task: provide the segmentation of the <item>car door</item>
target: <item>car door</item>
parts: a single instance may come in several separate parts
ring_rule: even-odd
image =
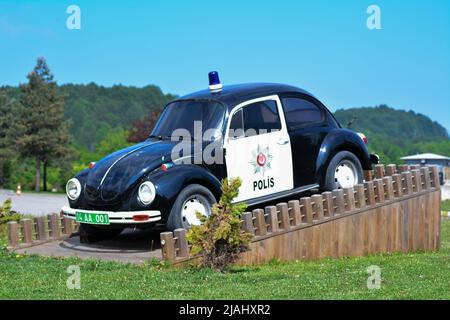
[[[295,188],[316,184],[316,163],[320,150],[321,145],[330,128],[326,122],[325,111],[322,107],[319,101],[309,96],[296,94],[287,94],[280,97],[282,103],[292,147],[293,159],[294,184]]]
[[[241,177],[242,184],[236,201],[248,200],[292,189],[293,184],[292,156],[289,136],[279,96],[274,95],[244,102],[237,106],[231,111],[228,122],[224,146],[226,150],[225,154],[227,174],[228,178]]]

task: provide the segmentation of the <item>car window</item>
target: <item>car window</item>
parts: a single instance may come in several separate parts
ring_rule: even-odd
[[[258,102],[248,105],[243,108],[243,118],[245,134],[246,137],[249,136],[261,134],[281,129],[281,124],[277,108],[276,102],[273,100],[264,101]]]
[[[244,130],[243,115],[243,111],[244,110],[240,109],[234,113],[231,120],[230,124],[229,137],[232,138],[238,138],[244,136]]]
[[[322,113],[319,107],[313,103],[309,101],[304,99],[291,97],[282,98],[282,102],[286,120],[288,127],[294,127],[303,125],[322,121]]]

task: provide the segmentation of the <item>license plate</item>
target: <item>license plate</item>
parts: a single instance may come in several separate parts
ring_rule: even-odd
[[[92,224],[105,225],[109,225],[109,218],[108,214],[91,213],[81,212],[76,212],[76,222],[83,223]]]

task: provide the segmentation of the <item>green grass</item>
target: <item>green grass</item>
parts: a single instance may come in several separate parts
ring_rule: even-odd
[[[230,273],[222,274],[206,269],[176,269],[159,265],[151,262],[140,266],[92,260],[82,260],[75,258],[49,258],[34,256],[23,256],[4,252],[0,253],[0,299],[450,299],[450,221],[446,220],[442,225],[442,247],[440,252],[404,254],[384,254],[358,258],[347,258],[336,260],[327,259],[319,261],[283,263],[275,262],[255,267],[235,267]],[[366,285],[368,275],[366,269],[373,264],[381,268],[382,281],[380,290],[369,290]],[[79,265],[81,272],[81,290],[73,290],[67,289],[66,282],[69,275],[66,271],[69,265]]]
[[[442,201],[442,206],[441,210],[444,211],[449,212],[450,210],[450,200],[444,200],[446,201]]]

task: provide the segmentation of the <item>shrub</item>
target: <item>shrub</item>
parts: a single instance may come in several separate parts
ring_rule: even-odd
[[[4,202],[2,206],[0,206],[0,224],[2,224],[6,223],[10,221],[18,221],[20,220],[22,216],[16,212],[11,210],[12,206],[12,202],[10,198],[9,198],[4,201]]]
[[[224,179],[222,182],[222,195],[219,202],[214,204],[210,217],[205,217],[197,213],[198,218],[202,221],[202,225],[196,226],[192,226],[187,233],[187,240],[192,245],[191,254],[202,254],[202,265],[219,271],[223,271],[231,264],[236,261],[240,253],[248,250],[248,244],[253,235],[241,231],[241,216],[247,206],[245,203],[233,204],[232,200],[237,197],[241,183],[240,178],[234,179]]]

